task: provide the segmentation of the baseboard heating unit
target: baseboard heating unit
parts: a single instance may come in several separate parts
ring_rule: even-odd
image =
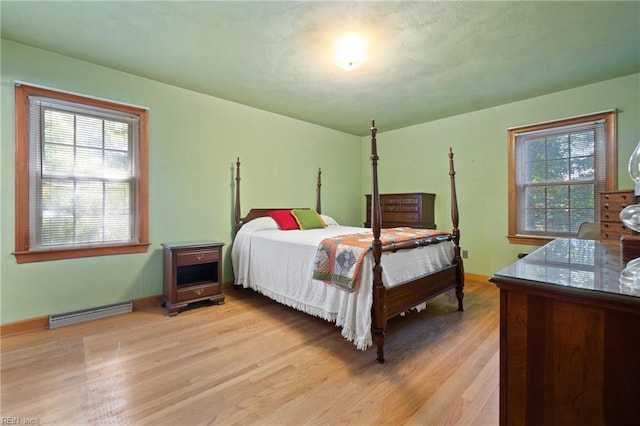
[[[65,313],[50,315],[49,320],[49,328],[52,329],[93,320],[100,319],[131,312],[133,311],[133,306],[132,301],[125,302],[92,308]]]

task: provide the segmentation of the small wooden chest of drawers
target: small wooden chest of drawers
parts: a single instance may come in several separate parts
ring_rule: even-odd
[[[635,203],[634,194],[632,190],[625,190],[623,191],[613,191],[601,193],[600,204],[601,241],[606,244],[611,244],[620,245],[620,236],[636,234],[632,230],[625,227],[622,223],[619,217],[620,212],[626,207]]]
[[[206,241],[202,242],[178,243],[163,243],[164,283],[164,303],[168,310],[169,316],[176,315],[180,309],[191,303],[208,299],[218,304],[223,304],[225,299],[221,289],[222,243]]]
[[[436,194],[426,193],[399,193],[397,194],[380,194],[380,198],[382,214],[382,228],[401,227],[406,227],[436,229],[436,225],[434,222],[434,203]],[[371,194],[366,194],[366,210],[367,214],[366,218],[365,227],[371,227]]]

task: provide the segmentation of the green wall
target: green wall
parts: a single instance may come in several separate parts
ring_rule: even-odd
[[[242,197],[243,215],[250,207],[315,206],[316,168],[322,167],[323,211],[344,224],[359,225],[364,221],[364,194],[371,192],[369,140],[175,87],[3,40],[1,47],[0,249],[0,324],[160,294],[162,290],[161,242],[213,239],[226,243],[224,281],[232,280],[229,255],[233,227],[235,158],[239,156],[242,163]],[[17,265],[12,255],[14,240],[14,129],[13,80],[149,107],[150,111],[149,165],[150,190],[149,215],[151,247],[147,254],[88,258]],[[380,188],[382,192],[436,192],[436,222],[440,229],[450,229],[447,147],[454,147],[463,248],[469,251],[466,272],[489,275],[515,260],[517,253],[535,248],[507,243],[507,127],[618,108],[619,188],[631,188],[625,162],[640,139],[640,73],[626,77],[392,131],[385,131],[384,117],[377,117]]]
[[[384,116],[377,119],[380,187],[381,192],[436,192],[436,223],[439,229],[451,229],[447,153],[450,146],[454,149],[462,247],[470,253],[465,263],[465,271],[489,276],[516,260],[517,253],[531,251],[537,247],[510,244],[507,239],[507,129],[511,127],[613,109],[618,109],[618,189],[630,189],[634,187],[626,171],[628,158],[640,140],[640,73],[629,76],[469,113],[384,133]],[[370,177],[369,144],[362,143],[362,193],[370,192]]]
[[[252,207],[315,207],[317,168],[323,169],[323,210],[345,224],[360,223],[360,187],[360,138],[347,134],[88,63],[3,40],[1,47],[1,102],[0,238],[0,322],[4,323],[162,294],[161,242],[212,239],[226,243],[224,281],[232,280],[229,252],[233,226],[235,184],[234,173],[236,156],[242,161],[241,180],[243,215]],[[14,247],[14,80],[142,106],[149,107],[149,229],[151,245],[147,254],[112,256],[22,264],[18,265],[11,253]]]

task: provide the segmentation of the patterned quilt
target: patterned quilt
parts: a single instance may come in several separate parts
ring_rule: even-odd
[[[325,239],[319,244],[315,261],[313,279],[320,280],[333,285],[349,292],[355,291],[362,262],[368,251],[372,249],[373,233],[369,231],[363,233],[343,235]],[[435,230],[400,227],[396,228],[382,229],[380,237],[383,249],[387,246],[410,241],[418,243],[430,240],[439,235],[447,235],[447,233]]]

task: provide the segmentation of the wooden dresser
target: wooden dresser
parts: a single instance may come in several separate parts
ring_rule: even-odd
[[[398,193],[396,194],[380,194],[382,217],[382,228],[405,227],[436,229],[436,225],[434,222],[434,203],[436,194],[426,193]],[[371,228],[371,194],[366,194],[366,218],[365,227]]]
[[[634,235],[635,233],[623,225],[619,217],[620,212],[627,206],[635,203],[633,190],[625,190],[621,191],[613,191],[601,193],[600,204],[601,241],[605,244],[609,244],[620,245],[620,236],[629,235]]]
[[[603,244],[599,241],[558,238],[495,274],[491,279],[500,289],[500,425],[637,425],[640,412],[638,392],[640,345],[640,289],[618,282],[623,266],[619,247]]]

